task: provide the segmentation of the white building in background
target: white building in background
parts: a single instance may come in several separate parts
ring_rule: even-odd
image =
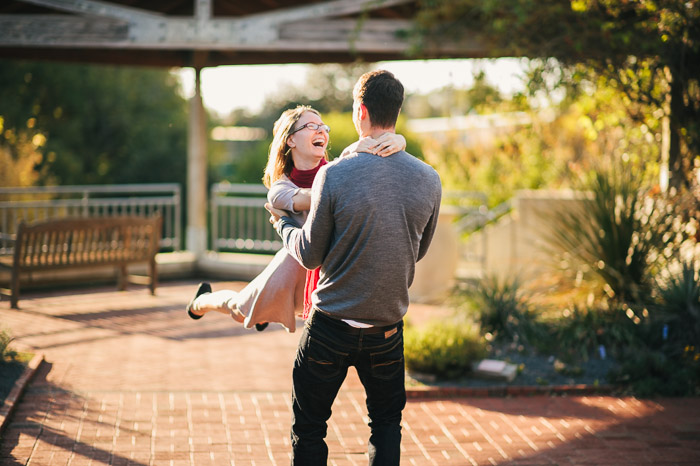
[[[237,141],[252,142],[262,140],[268,135],[265,129],[257,127],[237,126],[217,126],[211,132],[211,138],[215,141]]]
[[[528,125],[533,122],[532,114],[525,112],[510,112],[508,113],[498,113],[483,115],[470,115],[415,119],[407,120],[407,126],[410,131],[418,135],[427,135],[441,142],[458,141],[469,147],[489,143],[497,136],[507,133],[518,127]],[[551,122],[554,118],[554,110],[544,110],[537,115],[540,122]]]

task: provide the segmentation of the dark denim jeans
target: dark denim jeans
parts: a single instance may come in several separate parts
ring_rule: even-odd
[[[403,322],[381,329],[374,328],[366,330],[353,328],[343,322],[315,312],[306,324],[300,340],[293,372],[293,416],[291,433],[293,450],[292,465],[310,466],[327,464],[328,449],[324,440],[327,432],[327,422],[331,415],[331,407],[344,380],[349,366],[355,366],[366,392],[368,412],[371,432],[368,448],[370,465],[398,466],[400,461],[401,415],[406,403],[403,338]]]

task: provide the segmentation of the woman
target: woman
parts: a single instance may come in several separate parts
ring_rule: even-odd
[[[307,271],[282,248],[264,270],[240,292],[230,290],[212,291],[208,283],[201,283],[194,297],[187,307],[187,314],[194,319],[200,319],[206,312],[215,311],[227,314],[250,329],[255,325],[258,330],[263,330],[269,322],[279,322],[290,332],[294,332],[296,325],[296,312],[303,309],[306,316],[310,307],[310,297],[318,280],[318,271]],[[309,106],[299,106],[284,112],[273,126],[273,136],[263,182],[269,189],[268,202],[278,209],[284,210],[301,225],[305,222],[310,206],[310,193],[313,180],[320,167],[326,164],[330,128],[324,124],[319,113]],[[387,133],[377,140],[366,138],[352,145],[340,156],[357,151],[374,153],[380,156],[387,156],[405,148],[405,140],[403,136]]]

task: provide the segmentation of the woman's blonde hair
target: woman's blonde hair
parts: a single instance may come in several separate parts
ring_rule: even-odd
[[[293,161],[291,155],[291,149],[287,144],[288,137],[303,114],[307,112],[312,112],[316,114],[320,117],[320,113],[316,110],[309,106],[304,105],[300,105],[295,108],[284,111],[274,124],[273,129],[273,140],[270,146],[268,160],[262,180],[266,187],[270,188],[272,184],[278,180],[284,175],[289,175],[294,167]]]

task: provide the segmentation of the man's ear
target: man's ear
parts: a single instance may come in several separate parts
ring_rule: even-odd
[[[368,112],[367,108],[364,104],[360,104],[359,109],[359,118],[360,120],[364,120],[368,118],[369,115]]]

